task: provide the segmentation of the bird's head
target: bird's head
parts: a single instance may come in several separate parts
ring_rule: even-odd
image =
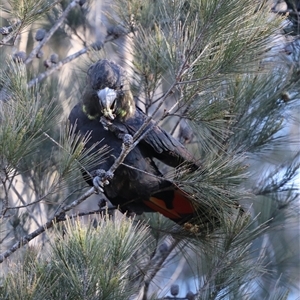
[[[106,60],[99,60],[99,61],[90,66],[87,73],[87,91],[83,99],[85,111],[91,116],[103,116],[111,121],[115,119],[125,120],[134,115],[135,109],[135,104],[130,88],[125,70],[113,62]]]

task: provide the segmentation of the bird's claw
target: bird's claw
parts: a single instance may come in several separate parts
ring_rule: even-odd
[[[98,176],[97,176],[93,178],[93,185],[95,189],[98,193],[104,193],[103,186],[104,188],[104,186],[101,180]]]
[[[127,148],[129,148],[133,143],[133,137],[129,134],[124,134],[123,139],[123,145]]]
[[[110,180],[112,180],[114,175],[113,172],[109,171],[107,171],[105,175],[106,175],[106,181],[109,183]]]
[[[96,169],[96,177],[97,177],[101,180],[102,186],[103,188],[104,186],[109,184],[109,180],[111,175],[110,172],[106,172],[106,171],[102,169],[98,169],[97,171]]]
[[[96,190],[100,193],[104,193],[104,186],[108,185],[109,184],[109,180],[112,179],[112,174],[111,176],[110,172],[107,172],[102,169],[98,169],[97,171],[96,169],[96,175],[93,179],[93,184]]]

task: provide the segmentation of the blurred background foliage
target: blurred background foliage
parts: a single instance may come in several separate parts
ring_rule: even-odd
[[[299,6],[297,1],[209,0],[170,0],[60,1],[4,0],[1,5],[0,31],[1,35],[0,114],[0,140],[1,254],[10,249],[23,237],[41,227],[66,205],[82,196],[87,189],[79,170],[106,158],[107,148],[93,155],[82,151],[85,140],[73,134],[66,121],[70,108],[80,100],[85,84],[85,72],[91,63],[103,57],[114,60],[126,69],[137,104],[183,143],[202,163],[202,169],[188,174],[159,165],[164,174],[220,216],[221,226],[212,233],[191,234],[158,214],[145,214],[132,220],[108,212],[101,217],[93,215],[75,219],[74,214],[98,210],[103,195],[93,195],[71,211],[70,218],[37,237],[2,263],[0,289],[0,299],[159,299],[180,297],[184,299],[295,299],[299,293],[299,120]],[[246,213],[240,215],[237,209],[232,209],[232,203],[240,203]]]

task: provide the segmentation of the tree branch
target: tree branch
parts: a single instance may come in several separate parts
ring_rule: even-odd
[[[48,70],[43,73],[39,74],[39,75],[28,82],[27,86],[30,88],[36,84],[40,83],[41,81],[53,73],[67,63],[68,63],[82,55],[88,52],[89,48],[90,49],[94,47],[92,46],[88,47],[85,47],[77,52],[71,55],[70,55],[59,62],[53,67],[49,68]]]
[[[75,200],[71,203],[61,208],[61,210],[56,213],[52,218],[43,225],[38,228],[38,229],[27,235],[22,237],[20,241],[17,242],[11,247],[0,255],[0,263],[1,263],[8,257],[17,250],[21,247],[27,244],[36,237],[40,235],[41,233],[45,232],[45,230],[52,227],[54,223],[57,223],[65,220],[65,213],[78,205],[95,193],[95,189],[94,188],[90,188],[87,192],[85,192],[82,196]]]
[[[52,27],[46,34],[44,38],[39,43],[32,51],[29,55],[24,62],[26,64],[30,63],[36,56],[37,54],[41,49],[49,40],[51,37],[61,25],[69,13],[79,2],[79,0],[73,0],[66,8],[56,22]]]
[[[21,21],[18,21],[16,24],[5,27],[1,27],[0,30],[0,34],[5,35],[5,36],[0,42],[0,49],[3,46],[11,46],[14,44],[8,44],[8,43],[13,37],[15,33],[14,30],[14,28],[21,27]]]
[[[175,239],[171,244],[166,252],[162,253],[160,258],[156,263],[156,258],[151,259],[145,268],[143,274],[145,274],[144,278],[146,277],[145,281],[144,282],[143,292],[143,296],[142,300],[148,300],[147,295],[149,288],[150,285],[152,281],[158,272],[161,270],[162,266],[171,253],[179,243],[179,240]]]
[[[177,78],[172,84],[166,93],[161,97],[160,102],[153,113],[152,116],[148,116],[144,123],[137,131],[134,135],[133,138],[134,143],[133,143],[128,147],[122,147],[122,150],[119,156],[115,161],[114,163],[107,172],[108,173],[113,175],[113,174],[118,167],[123,162],[126,157],[138,144],[152,129],[155,126],[169,114],[174,108],[177,104],[176,102],[168,111],[163,114],[161,118],[156,121],[147,129],[146,128],[150,123],[152,119],[152,117],[156,115],[160,108],[163,104],[165,99],[170,95],[177,84],[184,71],[186,63],[186,59],[180,67],[176,77]]]
[[[72,54],[65,58],[43,73],[39,74],[39,75],[28,82],[27,86],[30,88],[36,84],[40,83],[41,81],[53,73],[57,70],[58,70],[64,65],[76,59],[77,58],[93,49],[100,50],[103,48],[103,45],[118,38],[117,36],[110,37],[112,36],[108,35],[107,35],[103,43],[97,42],[94,43],[87,47],[82,48],[82,49],[77,52]]]

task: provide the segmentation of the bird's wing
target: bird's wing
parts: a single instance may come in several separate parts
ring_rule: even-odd
[[[193,157],[185,147],[177,140],[163,129],[156,125],[152,119],[149,124],[145,130],[151,128],[140,143],[141,144],[151,149],[152,156],[160,160],[166,164],[173,167],[177,167],[181,164],[186,163],[190,164],[194,168],[200,167]],[[147,120],[147,116],[137,107],[134,117],[126,120],[124,124],[131,135],[134,135],[139,129]]]

